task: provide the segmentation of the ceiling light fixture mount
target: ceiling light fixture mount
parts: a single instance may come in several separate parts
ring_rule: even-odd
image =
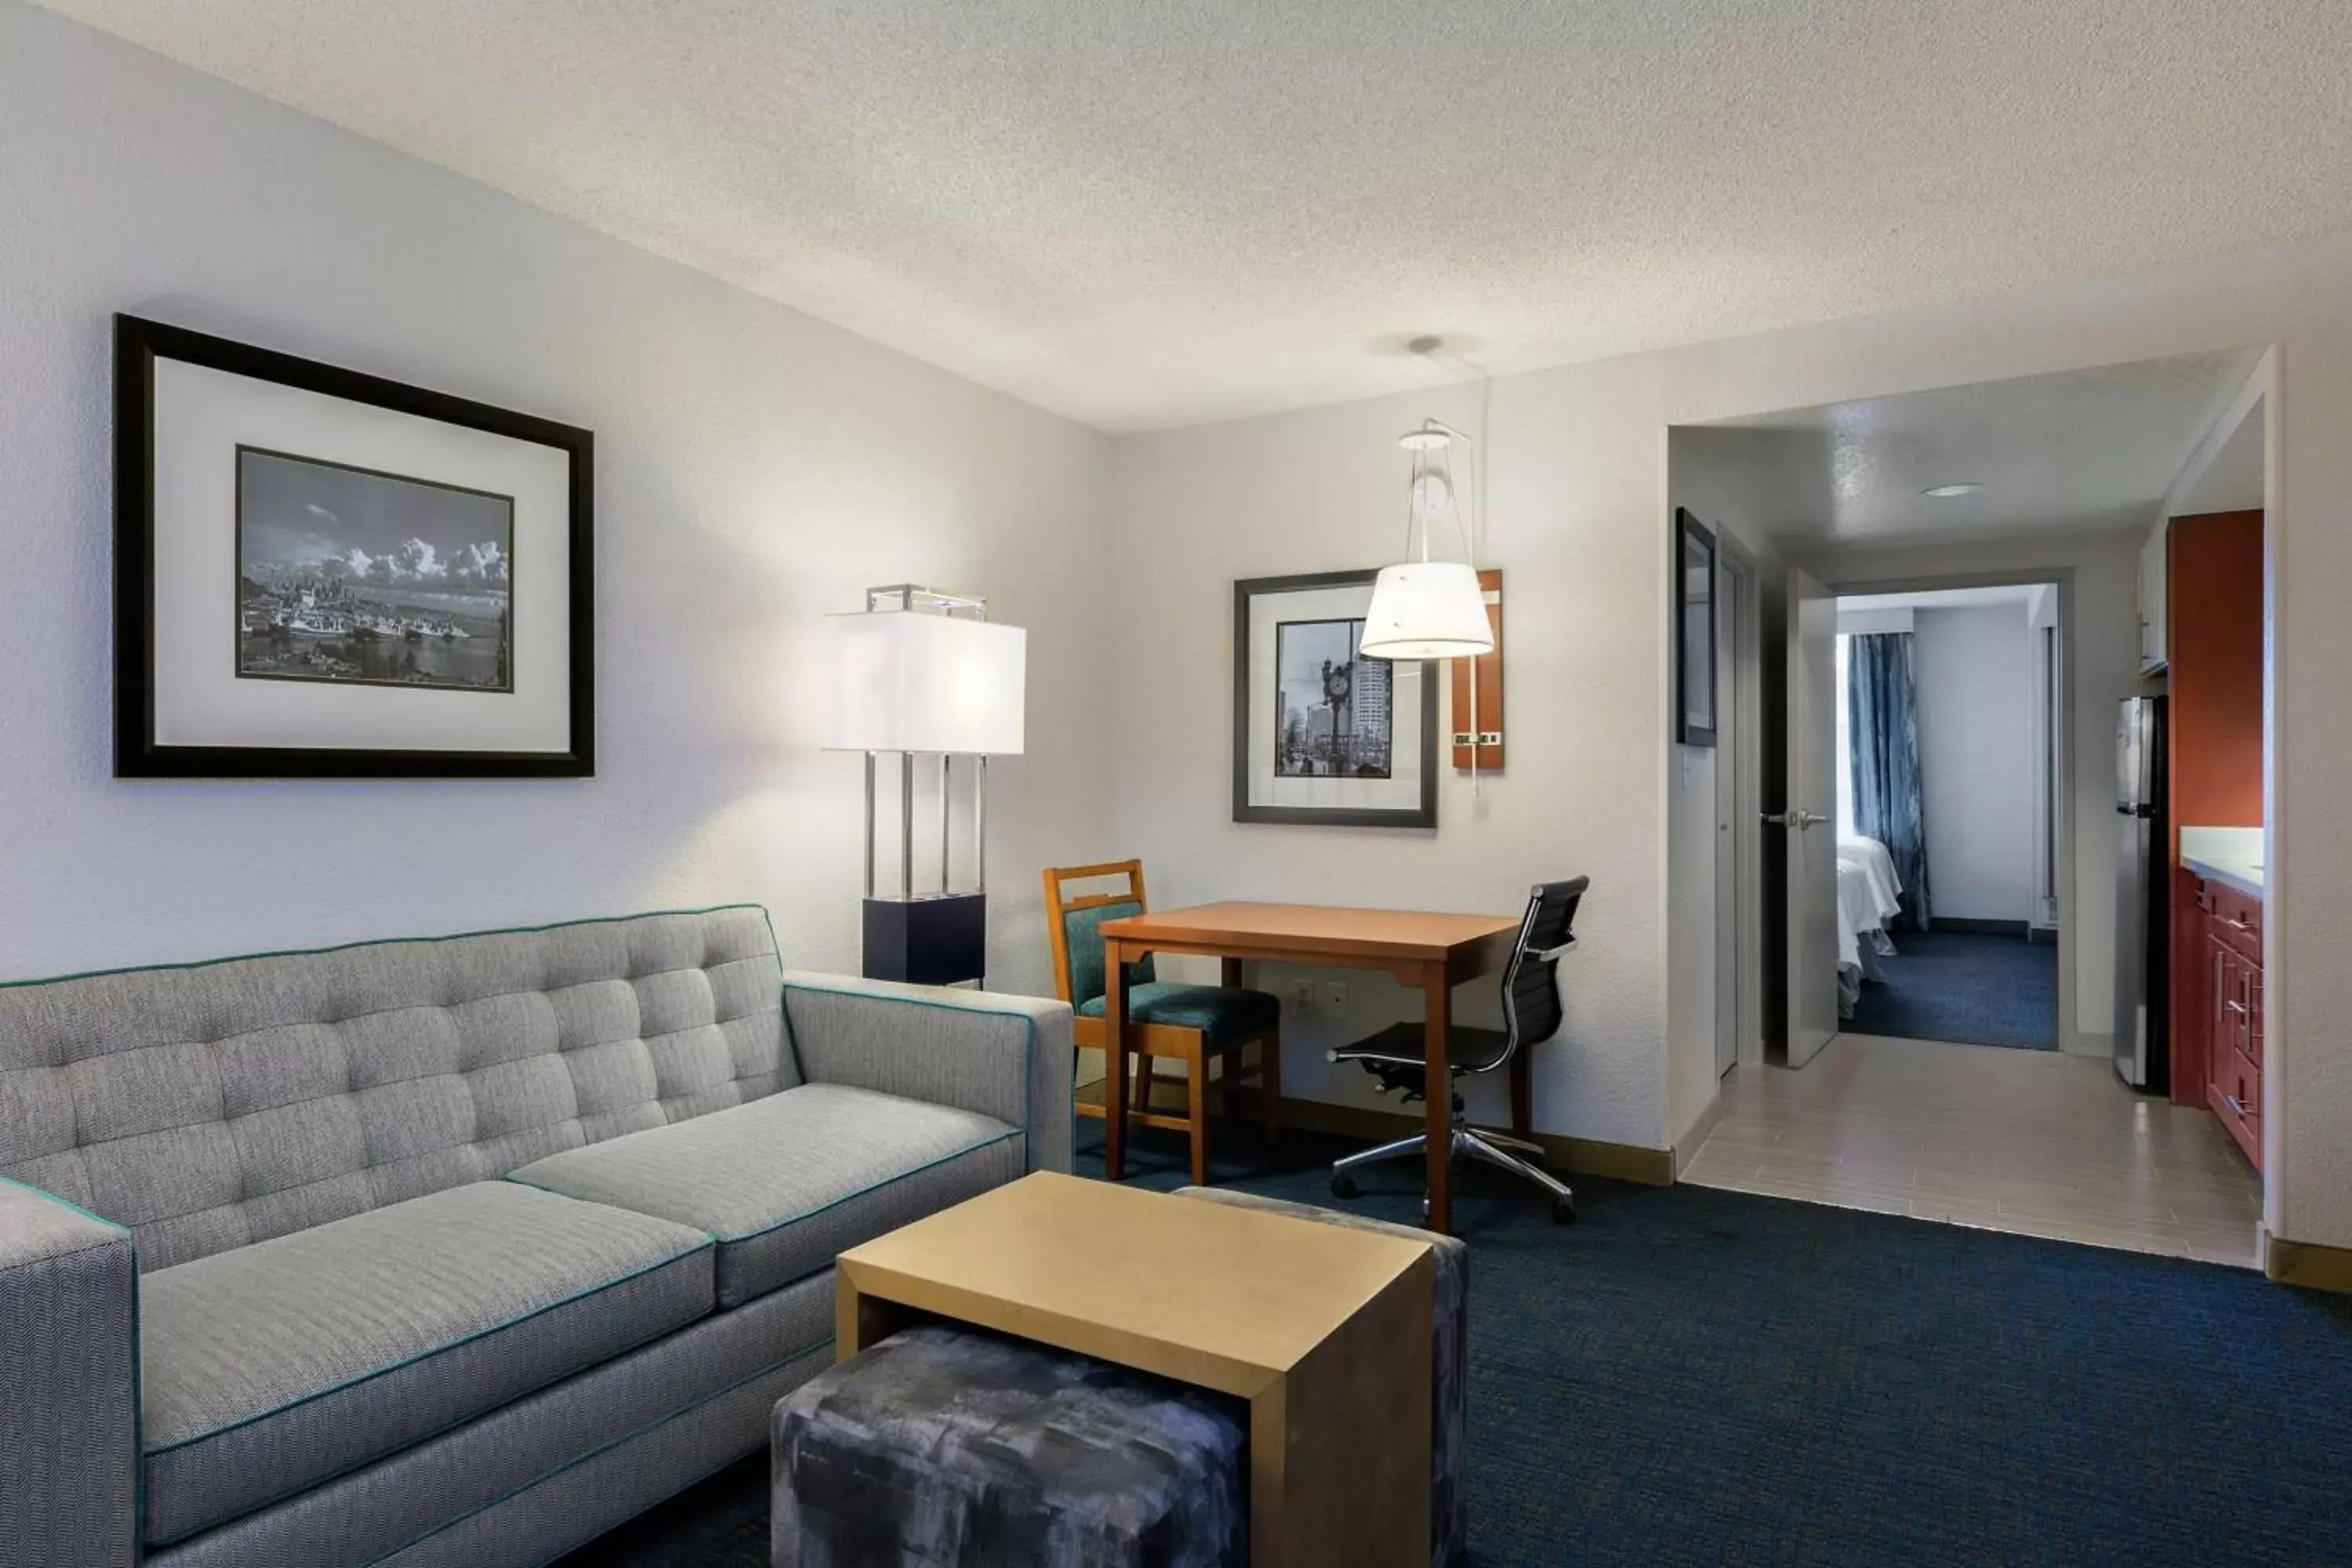
[[[1937,499],[1951,499],[1976,493],[1986,488],[1982,483],[1974,481],[1958,481],[1927,487],[1921,492],[1926,496]]]

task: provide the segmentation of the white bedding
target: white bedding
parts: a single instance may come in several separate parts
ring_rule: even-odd
[[[1841,837],[1838,842],[1839,962],[1838,984],[1841,1015],[1850,1016],[1859,999],[1862,979],[1877,977],[1876,957],[1892,954],[1895,948],[1884,924],[1899,911],[1900,883],[1886,847],[1874,838]]]
[[[1850,863],[1861,868],[1870,879],[1873,900],[1881,923],[1899,913],[1902,886],[1885,846],[1874,838],[1841,836],[1836,848],[1841,866]]]

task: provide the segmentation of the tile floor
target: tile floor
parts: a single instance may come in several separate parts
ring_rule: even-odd
[[[1724,1079],[1722,1119],[1681,1178],[1691,1183],[2097,1245],[2256,1267],[2261,1181],[2210,1115],[2134,1093],[2117,1082],[2105,1058],[1842,1034],[1802,1069],[1738,1068]]]

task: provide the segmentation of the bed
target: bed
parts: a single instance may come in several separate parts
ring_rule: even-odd
[[[1875,838],[1840,836],[1837,853],[1839,967],[1838,991],[1841,1017],[1851,1017],[1859,1000],[1863,980],[1881,977],[1876,959],[1893,955],[1896,950],[1885,924],[1900,911],[1901,885],[1885,846]]]

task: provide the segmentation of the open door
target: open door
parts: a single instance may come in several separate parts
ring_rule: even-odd
[[[1801,1067],[1838,1033],[1835,786],[1835,706],[1843,695],[1837,689],[1835,662],[1836,600],[1822,584],[1801,570],[1789,572],[1787,605],[1787,737],[1785,810],[1765,814],[1765,820],[1783,827],[1786,840],[1787,1066]]]

